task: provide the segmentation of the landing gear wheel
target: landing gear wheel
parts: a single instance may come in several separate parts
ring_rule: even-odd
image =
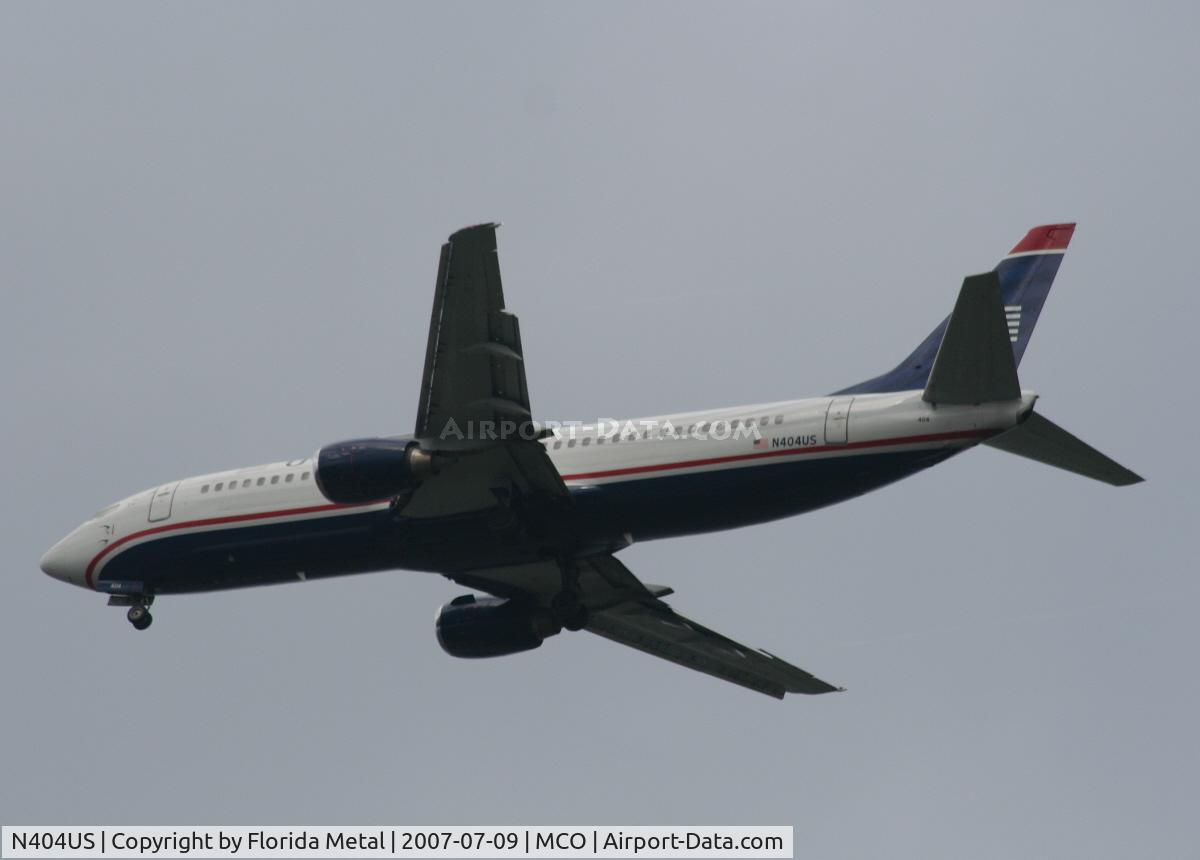
[[[127,618],[134,628],[138,630],[145,630],[150,626],[153,620],[152,616],[146,606],[141,604],[136,604],[131,606],[127,613]]]

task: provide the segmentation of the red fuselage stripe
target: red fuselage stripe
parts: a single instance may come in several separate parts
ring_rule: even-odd
[[[659,464],[563,475],[563,480],[580,480],[650,473],[678,469],[785,456],[806,455],[835,451],[854,450],[877,447],[986,437],[996,434],[997,430],[969,430],[905,437],[898,437],[836,445],[829,445],[805,448],[790,448]]]
[[[787,456],[806,455],[828,452],[988,437],[1000,431],[994,430],[970,430],[873,440],[837,445],[830,445],[806,448],[791,448],[616,469],[562,475],[563,480],[579,480],[651,473],[680,469]],[[88,587],[94,588],[93,576],[97,566],[107,555],[128,542],[152,535],[189,528],[229,524],[330,511],[364,507],[374,503],[359,504],[329,504],[186,521],[154,527],[130,534],[108,545],[93,558],[86,569],[85,577]]]
[[[187,521],[150,528],[128,535],[108,545],[97,554],[88,565],[85,576],[88,587],[93,587],[93,573],[99,562],[107,555],[124,544],[142,537],[187,528],[227,524],[241,522],[353,508],[365,506],[360,504],[327,504],[315,506],[253,513]]]

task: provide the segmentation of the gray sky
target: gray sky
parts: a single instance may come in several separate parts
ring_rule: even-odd
[[[5,823],[793,823],[800,857],[1168,857],[1195,852],[1200,771],[1195,485],[1195,318],[1197,12],[1192,4],[1004,4],[988,14],[951,4],[511,5],[6,5],[0,6],[0,354],[7,499],[0,534],[8,558],[0,614],[0,815]],[[60,536],[104,503],[182,475],[299,456],[340,437],[408,431],[413,421],[439,242],[459,225],[502,219],[500,258],[510,307],[520,315],[534,411],[549,419],[625,416],[822,394],[891,367],[951,308],[962,275],[988,269],[1032,224],[1075,219],[1080,225],[1021,370],[1045,414],[1149,478],[1121,491],[984,449],[855,502],[765,527],[633,547],[621,556],[642,578],[675,586],[678,610],[850,688],[847,694],[777,702],[582,634],[558,636],[536,652],[493,661],[455,661],[437,649],[432,614],[463,589],[431,575],[396,573],[158,601],[154,629],[140,636],[103,599],[44,577],[36,560]]]

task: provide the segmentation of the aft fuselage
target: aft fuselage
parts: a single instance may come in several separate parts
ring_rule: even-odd
[[[933,406],[918,391],[818,398],[560,428],[542,443],[570,492],[571,502],[560,514],[577,545],[613,551],[630,542],[732,528],[795,515],[853,497],[920,471],[1015,425],[1037,397],[1030,391],[1017,400],[973,406]],[[138,493],[100,511],[52,548],[41,561],[47,573],[79,586],[108,593],[150,595],[229,588],[390,569],[408,569],[446,573],[533,561],[539,551],[535,541],[514,541],[496,528],[493,509],[432,518],[397,516],[387,499],[356,505],[333,504],[322,495],[314,478],[312,457],[192,477]]]

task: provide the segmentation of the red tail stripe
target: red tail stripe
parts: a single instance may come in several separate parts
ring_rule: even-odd
[[[1032,229],[1025,236],[1009,253],[1012,254],[1035,251],[1066,250],[1071,240],[1076,225],[1071,223],[1038,226]]]

